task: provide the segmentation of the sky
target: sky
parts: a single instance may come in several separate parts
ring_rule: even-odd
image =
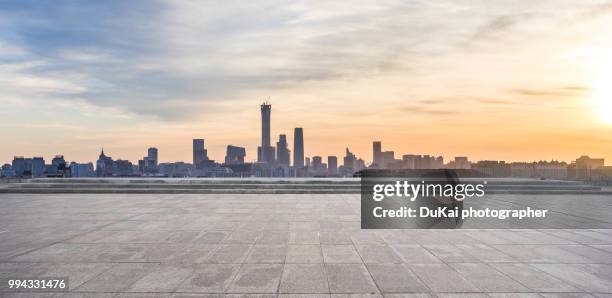
[[[261,142],[259,105],[266,99],[272,104],[272,134],[274,143],[282,132],[287,135],[292,150],[293,127],[304,127],[306,156],[343,156],[346,147],[369,162],[372,158],[372,140],[382,141],[383,150],[394,150],[397,158],[404,154],[443,155],[447,161],[455,156],[469,156],[470,160],[503,160],[512,161],[557,160],[571,161],[582,154],[603,158],[612,165],[612,24],[612,1],[323,1],[63,1],[0,1],[0,163],[10,162],[15,155],[52,157],[62,153],[69,161],[95,162],[102,146],[109,156],[136,161],[144,156],[148,147],[158,147],[160,162],[191,161],[191,139],[204,137],[210,158],[223,161],[227,144],[247,147],[247,161],[256,160],[256,146]]]

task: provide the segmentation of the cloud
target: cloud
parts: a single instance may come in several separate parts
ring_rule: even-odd
[[[520,14],[510,14],[495,16],[484,25],[479,28],[474,34],[472,38],[472,41],[476,42],[484,39],[488,39],[497,37],[497,35],[501,34],[526,21],[536,16],[532,14],[524,13]]]
[[[585,87],[577,86],[567,86],[563,87],[544,89],[531,89],[519,88],[510,90],[509,93],[514,94],[531,97],[563,97],[574,96],[583,94],[589,90]]]
[[[5,1],[0,4],[0,87],[9,97],[42,103],[53,101],[86,102],[91,105],[121,110],[125,113],[171,121],[189,120],[216,111],[214,104],[220,101],[239,102],[256,98],[244,98],[245,94],[273,94],[277,91],[304,88],[320,89],[319,84],[375,78],[393,73],[416,78],[424,72],[435,72],[454,62],[445,57],[456,52],[456,45],[466,41],[487,39],[548,14],[551,7],[572,7],[555,1],[537,5],[480,2],[458,3],[451,1],[375,1],[359,3],[336,1],[294,2],[290,4],[278,1],[243,2],[153,1]],[[540,91],[516,89],[517,93],[534,96]],[[435,68],[418,69],[431,62]],[[436,100],[424,99],[422,104],[433,104]]]

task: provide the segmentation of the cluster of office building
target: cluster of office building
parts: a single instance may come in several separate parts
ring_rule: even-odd
[[[94,163],[66,163],[62,155],[56,155],[48,165],[42,157],[27,158],[19,156],[14,158],[12,164],[6,164],[1,167],[0,177],[118,177],[141,176],[164,177],[347,177],[365,168],[374,169],[470,169],[489,177],[516,177],[562,179],[610,179],[612,175],[612,167],[605,167],[603,159],[594,159],[584,155],[569,164],[557,161],[521,162],[508,163],[488,160],[471,163],[466,156],[459,156],[445,164],[442,156],[404,154],[400,159],[395,159],[395,151],[383,151],[381,141],[373,141],[372,163],[366,166],[365,161],[346,149],[341,166],[336,156],[319,156],[305,157],[303,128],[297,126],[293,131],[293,151],[290,150],[286,134],[279,134],[276,146],[272,146],[271,133],[271,118],[272,106],[265,102],[260,106],[261,116],[261,144],[257,149],[257,162],[245,162],[246,151],[244,147],[228,145],[224,161],[217,162],[209,158],[204,139],[193,139],[193,159],[191,164],[183,162],[159,163],[158,149],[154,147],[148,148],[147,153],[135,166],[129,160],[115,159],[106,155],[103,148],[94,167]]]

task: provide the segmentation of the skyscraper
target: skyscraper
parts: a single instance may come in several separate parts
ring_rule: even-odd
[[[262,147],[267,147],[271,146],[270,128],[271,124],[271,105],[266,102],[264,102],[261,106],[262,136]]]
[[[258,149],[258,162],[275,162],[275,152],[274,147],[271,146],[270,128],[271,126],[271,105],[265,101],[261,106],[261,116],[262,126],[261,124],[262,141],[261,145]]]
[[[280,164],[288,166],[290,165],[290,151],[288,148],[288,146],[285,134],[281,134],[279,137],[279,141],[277,143],[277,159]]]
[[[297,168],[303,168],[304,166],[304,146],[303,129],[301,128],[295,128],[294,131],[294,152],[293,159],[294,167]]]
[[[207,155],[207,151],[204,147],[204,139],[193,139],[193,166],[196,167],[202,163],[204,161],[208,159]]]
[[[105,155],[103,148],[102,149],[99,158],[96,163],[96,176],[99,177],[105,177],[112,176],[113,172],[113,166],[114,162],[112,158]]]
[[[372,164],[379,167],[381,166],[381,155],[382,151],[381,142],[379,141],[374,141],[373,144],[373,159]]]
[[[246,155],[246,153],[245,149],[246,148],[229,145],[227,147],[225,160],[225,164],[227,165],[231,165],[244,164],[244,159]]]
[[[151,160],[155,167],[156,166],[158,165],[158,149],[154,147],[150,147],[152,148],[148,148],[148,152],[147,157]]]
[[[314,171],[321,171],[323,167],[322,158],[321,156],[313,156],[312,159],[312,166]]]
[[[337,161],[337,157],[335,156],[328,156],[328,175],[330,176],[334,176],[338,174]]]

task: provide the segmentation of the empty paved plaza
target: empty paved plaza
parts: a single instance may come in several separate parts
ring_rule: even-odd
[[[612,293],[612,230],[360,230],[360,198],[357,194],[5,194],[0,194],[0,278],[69,277],[70,293],[0,293],[7,297],[172,297],[238,297],[242,296],[273,297],[339,297],[347,295],[370,295],[390,297],[591,297],[610,297]],[[593,210],[602,219],[602,210]]]

